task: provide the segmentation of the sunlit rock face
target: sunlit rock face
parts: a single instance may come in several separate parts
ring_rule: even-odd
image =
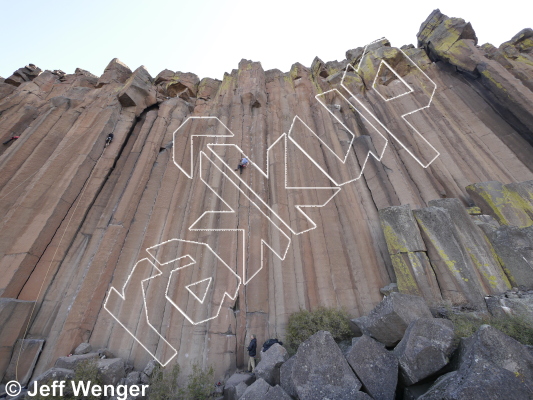
[[[417,46],[392,47],[386,39],[347,51],[345,61],[324,62],[317,57],[309,68],[296,62],[288,72],[264,71],[260,63],[244,60],[221,80],[165,70],[153,78],[143,66],[133,71],[115,58],[100,77],[78,68],[74,74],[41,70],[31,63],[0,82],[0,134],[3,141],[20,136],[0,147],[0,296],[6,299],[1,313],[0,342],[0,377],[4,374],[17,338],[26,338],[46,340],[33,374],[39,375],[86,340],[95,348],[106,348],[142,369],[151,359],[180,364],[185,372],[193,362],[214,366],[218,377],[244,363],[251,332],[256,334],[260,345],[270,337],[283,338],[289,314],[306,308],[343,307],[355,318],[369,313],[383,298],[380,288],[397,281],[400,292],[421,295],[429,302],[450,301],[484,308],[483,296],[500,293],[531,278],[504,243],[512,243],[528,263],[527,240],[533,240],[528,228],[533,218],[531,185],[523,182],[533,180],[533,32],[526,29],[501,46],[478,45],[473,26],[460,19],[448,17],[435,10],[420,27]],[[234,170],[245,155],[251,162],[242,172]],[[517,226],[505,240],[506,226]],[[114,134],[111,144],[105,148],[107,135]],[[505,254],[494,255],[499,246]]]

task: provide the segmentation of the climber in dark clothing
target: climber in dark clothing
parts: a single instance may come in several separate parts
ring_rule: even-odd
[[[255,358],[256,354],[257,342],[255,334],[252,334],[251,337],[252,338],[248,347],[247,348],[249,356],[249,360],[247,368],[249,372],[253,372],[254,372],[255,366]],[[251,371],[250,371],[250,367],[251,367]]]
[[[240,169],[240,173],[242,174],[243,169],[246,168],[249,163],[249,160],[245,157],[243,157],[240,161],[237,168],[234,170],[236,171]]]
[[[20,136],[12,136],[11,138],[4,142],[2,143],[5,145],[9,144],[12,140],[13,141],[17,140]]]
[[[112,141],[114,137],[114,136],[111,132],[106,139],[105,146],[105,148],[109,146],[109,143],[110,145]]]

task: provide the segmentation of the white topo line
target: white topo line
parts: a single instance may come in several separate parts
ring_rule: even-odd
[[[237,274],[238,284],[234,297],[226,292],[225,294],[234,301],[241,283],[245,285],[263,268],[264,256],[263,252],[265,244],[279,259],[284,260],[290,247],[291,239],[278,225],[274,220],[267,215],[255,201],[255,197],[295,236],[316,228],[318,226],[303,212],[302,207],[324,207],[340,190],[342,185],[356,180],[361,177],[370,155],[381,161],[388,143],[387,138],[381,134],[374,124],[360,113],[363,117],[386,142],[379,155],[369,151],[361,168],[360,174],[354,179],[347,182],[337,183],[303,148],[291,135],[296,120],[302,122],[341,162],[345,163],[348,156],[348,151],[342,160],[319,136],[296,115],[293,120],[288,134],[283,134],[267,149],[265,171],[250,160],[250,165],[257,169],[265,178],[269,179],[269,151],[281,140],[285,140],[285,189],[303,189],[330,190],[335,189],[333,195],[322,204],[302,205],[294,205],[297,209],[312,224],[311,228],[301,232],[297,232],[256,193],[247,183],[234,173],[240,183],[253,195],[254,200],[208,157],[204,152],[200,150],[200,171],[204,157],[258,209],[279,231],[287,239],[288,243],[283,253],[279,253],[268,244],[265,240],[261,239],[261,268],[247,279],[245,257],[245,229],[217,229],[195,228],[196,224],[208,214],[235,213],[234,209],[200,176],[200,180],[215,194],[228,209],[224,211],[214,210],[206,211],[188,227],[188,231],[204,231],[208,232],[227,231],[234,231],[242,234],[243,248],[242,280]],[[329,179],[337,187],[290,187],[287,183],[287,140],[291,140]],[[423,168],[427,168],[440,154],[404,117],[429,107],[436,90],[436,85],[404,52],[400,50],[404,55],[434,86],[431,96],[427,105],[402,115],[403,120],[438,154],[429,162],[424,164],[402,143],[387,128],[345,85],[345,79],[349,68],[353,68],[350,64],[346,67],[342,78],[341,85],[360,106],[364,108],[387,133],[398,141],[402,146]],[[176,143],[176,135],[190,120],[199,119],[214,119],[223,126],[227,134],[190,135],[190,170],[188,171],[176,161],[173,150],[173,162],[189,179],[193,179],[194,173],[194,137],[235,137],[234,133],[217,117],[211,116],[190,116],[173,132],[173,143]],[[202,305],[205,300],[208,289],[213,282],[211,277],[190,284],[185,287]],[[178,352],[161,336],[149,321],[145,293],[145,283],[149,280],[161,275],[161,271],[149,259],[142,259],[149,261],[159,273],[141,282],[141,289],[147,322],[154,331],[172,348],[174,353],[171,358],[161,365],[166,365]],[[168,295],[170,279],[164,296],[193,326],[218,317],[222,304],[218,309],[216,315],[200,322],[194,322]],[[384,101],[389,101],[413,92],[414,90],[382,59],[379,69],[384,65],[392,71],[410,91],[386,100],[375,88],[377,74],[372,85]],[[227,168],[232,169],[214,150],[214,146],[234,146],[247,158],[246,154],[235,144],[222,144],[215,141],[206,145],[213,155]],[[155,257],[150,251],[163,244],[176,240],[204,245],[233,273],[231,269],[206,243],[187,241],[176,238],[145,249],[148,253]],[[208,280],[206,291],[201,299],[191,291],[190,287]],[[107,297],[104,307],[134,339],[160,363],[162,362],[144,346],[107,308]],[[352,136],[349,148],[352,146],[355,136],[336,115],[334,115],[319,99],[317,94],[317,99]],[[382,38],[368,44],[364,50],[356,72],[358,71],[370,45],[384,39]],[[174,269],[171,273],[196,263],[189,254],[180,258],[187,257],[191,258],[192,262],[184,266]],[[336,89],[323,93],[323,95],[335,91],[349,103],[352,103]],[[133,273],[135,266],[124,285],[123,293]],[[110,289],[120,295],[120,293],[113,287]]]

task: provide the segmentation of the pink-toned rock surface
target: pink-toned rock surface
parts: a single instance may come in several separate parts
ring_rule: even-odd
[[[38,302],[28,335],[47,339],[33,375],[40,374],[85,341],[132,361],[139,370],[155,355],[180,363],[186,372],[192,361],[213,365],[219,376],[246,362],[245,336],[253,331],[261,343],[269,337],[283,337],[290,313],[320,306],[346,308],[355,318],[371,311],[382,298],[379,289],[397,279],[391,258],[402,256],[387,246],[377,209],[410,204],[412,210],[427,207],[430,200],[456,197],[467,207],[474,200],[464,187],[479,182],[497,181],[506,184],[533,180],[533,95],[528,60],[531,55],[529,30],[497,51],[506,53],[497,57],[486,47],[477,47],[473,27],[461,20],[450,20],[436,10],[421,27],[419,48],[404,47],[405,52],[420,70],[386,40],[373,45],[363,59],[363,49],[347,51],[350,65],[343,81],[345,61],[325,63],[317,58],[309,68],[297,63],[288,72],[264,71],[260,63],[244,60],[221,81],[165,70],[153,79],[142,66],[134,72],[114,58],[100,78],[80,69],[71,75],[52,70],[0,82],[0,134],[2,142],[17,134],[20,138],[0,148],[0,297]],[[157,274],[155,260],[146,249],[174,238],[208,244],[233,271],[217,277],[225,282],[258,274],[245,285],[240,284],[235,300],[224,298],[217,318],[194,325],[164,297],[168,280],[141,281]],[[176,258],[190,251],[198,266],[187,267],[172,276],[169,298],[196,320],[212,312],[182,288],[217,274],[204,253],[182,243],[173,250]],[[233,146],[208,150],[207,143],[236,144],[253,162],[241,175],[232,175],[242,154]],[[121,324],[103,307],[112,287],[120,291],[126,286],[127,300],[112,304]],[[380,96],[393,97],[406,91],[403,83],[379,64],[383,59],[415,90],[412,95],[385,102]],[[394,134],[387,143],[369,124],[368,113],[374,113]],[[332,181],[345,184],[325,206],[303,209],[313,223],[297,210],[296,204],[320,205],[334,193]],[[408,249],[424,268],[432,268],[424,247]],[[340,81],[368,108],[360,114],[348,100]],[[443,296],[431,275],[431,286],[420,292],[435,301]],[[426,105],[434,90],[429,79],[437,85],[430,107],[401,119],[401,115]],[[368,151],[383,152],[382,162],[366,157]],[[206,211],[227,210],[227,205],[236,212],[201,216]],[[261,243],[263,239],[275,251],[285,251],[283,261]],[[190,120],[174,135],[189,116],[219,118]],[[285,177],[289,187],[322,187],[326,190],[285,188]],[[104,151],[105,138],[112,132],[115,138]],[[208,301],[220,293],[207,286]],[[143,300],[151,309],[148,324]],[[502,65],[510,56],[513,68]],[[291,128],[295,114],[302,120]],[[284,154],[290,161],[285,175]],[[475,287],[486,287],[481,277]],[[350,131],[356,136],[350,149]],[[254,165],[270,173],[267,178]],[[188,229],[198,219],[197,230]],[[200,229],[225,229],[215,233]],[[134,270],[137,261],[149,258]],[[192,136],[210,134],[219,138]],[[193,138],[195,153],[189,152]]]

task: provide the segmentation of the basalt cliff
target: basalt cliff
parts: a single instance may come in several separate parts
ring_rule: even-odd
[[[400,292],[422,296],[430,304],[450,303],[487,311],[486,298],[520,286],[533,286],[533,30],[525,29],[499,47],[478,43],[473,27],[462,19],[447,17],[436,10],[421,24],[416,45],[393,48],[386,39],[347,51],[345,61],[325,62],[316,58],[310,67],[295,63],[289,72],[264,71],[260,63],[244,60],[221,80],[165,70],[153,78],[143,66],[133,71],[114,58],[100,77],[78,68],[72,75],[59,71],[43,71],[31,64],[0,80],[0,136],[5,144],[0,146],[0,378],[17,356],[31,361],[21,374],[38,375],[85,342],[131,361],[140,371],[154,357],[163,364],[213,365],[218,377],[246,363],[245,346],[254,332],[261,341],[274,336],[283,339],[289,314],[321,306],[345,308],[354,318],[368,314],[384,297],[379,289],[396,282]],[[245,155],[251,162],[242,172],[234,170]],[[15,349],[20,338],[37,344]],[[114,139],[106,148],[105,141],[111,133]]]

